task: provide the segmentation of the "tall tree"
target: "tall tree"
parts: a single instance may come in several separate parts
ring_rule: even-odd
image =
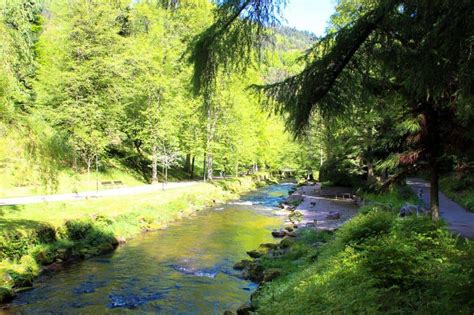
[[[376,77],[371,78],[388,85],[391,89],[401,96],[414,117],[418,118],[421,130],[415,151],[409,154],[409,163],[427,159],[431,173],[431,208],[433,220],[439,219],[438,182],[439,161],[447,151],[446,141],[449,137],[458,101],[465,95],[472,78],[472,60],[471,56],[474,16],[474,2],[467,0],[454,2],[448,1],[408,1],[381,0],[377,1],[363,1],[349,23],[324,37],[316,44],[305,68],[301,73],[274,84],[265,86],[264,90],[269,97],[277,102],[277,110],[287,114],[288,123],[297,135],[307,127],[313,111],[317,109],[323,113],[340,113],[348,104],[344,98],[352,93],[346,79],[351,76],[351,70],[363,67],[380,66],[388,75],[381,81]],[[250,48],[262,42],[263,29],[275,21],[281,2],[275,1],[252,0],[243,2],[237,1],[223,1],[217,9],[219,19],[199,37],[195,44],[192,59],[195,65],[195,81],[197,88],[205,92],[213,86],[220,65],[242,69],[243,61],[250,60]],[[374,60],[372,64],[356,64],[357,57],[363,50]],[[401,162],[408,162],[402,157]],[[371,77],[370,71],[365,72]]]

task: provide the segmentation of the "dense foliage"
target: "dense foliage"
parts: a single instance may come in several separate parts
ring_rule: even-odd
[[[290,35],[298,32],[282,29],[275,40],[279,45],[267,46],[266,65],[242,75],[231,72],[221,73],[211,100],[193,96],[191,89],[191,66],[187,59],[189,46],[196,35],[211,24],[213,5],[205,0],[184,1],[178,5],[160,1],[60,1],[16,0],[3,3],[0,8],[1,47],[0,82],[0,131],[6,140],[1,143],[0,158],[7,173],[22,185],[40,182],[53,189],[58,186],[58,171],[71,169],[76,173],[106,170],[119,164],[133,169],[147,181],[167,180],[169,169],[183,170],[189,178],[205,175],[209,178],[221,174],[234,175],[261,170],[302,169],[303,165],[294,162],[301,149],[286,133],[280,117],[270,116],[259,107],[257,96],[248,93],[247,86],[260,83],[278,73],[291,73],[294,59],[311,41],[310,34],[298,33],[299,39],[293,43]]]
[[[388,0],[369,1],[365,0],[348,1],[340,0],[331,21],[327,35],[317,40],[305,56],[306,65],[297,74],[260,86],[260,90],[268,97],[276,112],[284,115],[288,126],[297,135],[304,136],[316,124],[319,132],[323,129],[322,141],[331,167],[338,166],[338,171],[328,177],[339,182],[340,170],[355,176],[345,184],[352,184],[359,174],[366,178],[369,185],[373,184],[376,173],[386,186],[406,175],[422,168],[429,168],[431,180],[431,208],[433,219],[439,219],[438,184],[439,173],[445,163],[452,164],[453,158],[463,165],[469,165],[473,155],[462,149],[472,142],[472,94],[473,60],[471,56],[474,34],[474,3],[470,1],[410,1]],[[252,0],[243,2],[235,1],[223,1],[217,10],[219,18],[199,36],[193,55],[195,84],[205,93],[211,87],[220,68],[242,70],[242,60],[251,60],[255,52],[250,48],[259,46],[265,39],[266,32],[280,16],[281,1]],[[392,177],[387,180],[390,171]]]
[[[263,285],[252,299],[259,314],[285,314],[289,313],[306,314],[350,313],[443,314],[451,313],[470,314],[474,308],[474,300],[472,295],[474,271],[474,249],[471,242],[455,238],[439,224],[426,217],[397,218],[398,206],[406,200],[400,192],[396,190],[383,196],[367,196],[387,206],[382,207],[374,205],[365,207],[358,216],[347,223],[330,238],[326,232],[303,231],[298,239],[286,254],[278,258],[269,257],[264,259],[263,263],[266,268],[285,268],[283,276]]]

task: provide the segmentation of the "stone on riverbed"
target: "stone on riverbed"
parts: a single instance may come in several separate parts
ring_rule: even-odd
[[[238,270],[242,270],[244,269],[252,263],[252,261],[245,259],[241,261],[234,264],[233,269]]]
[[[270,269],[266,269],[263,273],[263,281],[265,282],[269,282],[273,280],[281,275],[282,271],[280,268],[268,268]]]
[[[258,283],[262,282],[263,278],[264,267],[259,264],[255,262],[253,262],[247,266],[244,270],[243,274],[243,278]]]
[[[279,246],[281,248],[287,248],[291,246],[295,243],[295,240],[293,238],[289,237],[285,237],[280,243]]]
[[[265,253],[261,251],[257,250],[253,250],[245,252],[252,258],[259,258],[265,255]]]
[[[272,236],[277,238],[281,238],[285,236],[286,236],[286,231],[282,229],[280,230],[273,230],[272,232]]]
[[[4,287],[0,287],[0,303],[6,303],[12,301],[15,296],[15,292],[12,290],[8,288]]]
[[[278,244],[270,243],[264,243],[260,245],[258,249],[249,251],[246,253],[252,258],[259,258],[269,253],[270,250],[275,249],[278,247]]]
[[[339,212],[337,211],[330,211],[328,215],[327,214],[326,219],[331,220],[337,220],[341,218],[341,216]]]
[[[237,309],[237,315],[248,315],[252,314],[255,310],[255,309],[250,302],[248,302],[244,304]]]

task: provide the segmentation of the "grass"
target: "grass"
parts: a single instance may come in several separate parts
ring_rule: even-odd
[[[307,231],[303,232],[284,255],[278,258],[263,257],[262,264],[267,268],[283,268],[282,276],[263,285],[251,299],[259,314],[343,314],[358,313],[371,314],[376,313],[399,314],[471,314],[474,310],[474,246],[471,241],[456,238],[444,228],[442,223],[433,222],[427,217],[412,216],[404,218],[398,218],[398,206],[404,203],[407,199],[402,188],[384,194],[367,196],[375,199],[379,203],[366,206],[365,210],[344,225],[332,235],[325,232]]]
[[[162,206],[180,198],[188,196],[200,196],[204,195],[217,196],[220,191],[214,185],[203,183],[199,183],[193,186],[161,191],[154,193],[134,195],[123,197],[110,197],[95,199],[62,202],[42,203],[14,206],[5,206],[0,208],[0,226],[3,231],[34,228],[37,222],[46,222],[51,224],[56,227],[69,220],[100,215],[108,217],[116,217],[131,212],[151,208],[159,210]]]
[[[462,179],[457,178],[453,173],[448,175],[444,176],[440,179],[440,188],[448,197],[456,202],[469,211],[474,212],[474,183],[471,177],[466,177]]]
[[[59,173],[57,179],[58,181],[56,187],[45,186],[35,172],[30,173],[19,169],[18,170],[6,168],[0,169],[0,198],[17,197],[34,195],[71,193],[96,190],[97,180],[99,183],[99,189],[107,189],[100,183],[106,181],[121,181],[126,186],[134,186],[147,184],[136,174],[123,168],[110,166],[105,170],[98,173],[92,172],[88,175],[87,173],[77,173],[70,170],[64,170]]]

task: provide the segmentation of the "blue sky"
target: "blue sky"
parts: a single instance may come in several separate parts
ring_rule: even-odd
[[[288,3],[284,12],[284,16],[287,22],[282,23],[289,26],[294,27],[300,30],[305,30],[310,31],[320,36],[324,34],[329,17],[334,13],[335,0],[288,0]]]

